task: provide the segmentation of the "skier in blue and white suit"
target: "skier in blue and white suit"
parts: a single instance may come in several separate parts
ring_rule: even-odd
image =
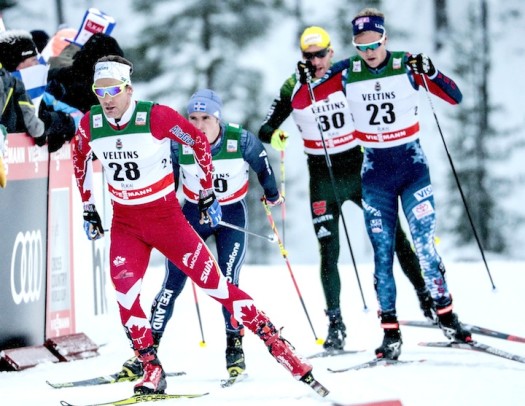
[[[402,341],[396,311],[396,289],[393,273],[393,260],[399,199],[408,222],[410,231],[426,284],[436,305],[438,323],[448,338],[461,341],[471,341],[470,333],[463,328],[452,308],[452,299],[444,277],[445,269],[434,243],[436,220],[434,199],[427,160],[419,142],[418,91],[427,87],[430,92],[452,104],[458,104],[462,98],[461,92],[453,81],[435,68],[429,58],[422,54],[413,55],[407,52],[391,52],[386,49],[387,36],[384,26],[384,15],[378,10],[369,8],[362,11],[352,20],[353,32],[353,42],[359,54],[349,59],[345,90],[356,129],[355,134],[365,148],[362,170],[362,185],[363,203],[366,227],[374,250],[375,272],[375,285],[380,309],[381,325],[384,330],[384,339],[382,345],[376,349],[376,356],[395,359],[400,355]]]
[[[223,221],[247,229],[247,205],[245,200],[249,184],[249,167],[255,172],[269,206],[279,205],[285,200],[279,193],[274,174],[263,145],[255,135],[236,124],[221,122],[222,100],[213,90],[203,89],[193,94],[188,103],[187,110],[189,121],[205,134],[211,146],[213,168],[213,186],[215,194],[221,205]],[[231,283],[239,285],[239,274],[245,258],[247,239],[246,233],[220,225],[213,228],[208,223],[201,223],[201,212],[198,206],[200,183],[199,167],[194,163],[193,150],[173,141],[171,158],[177,187],[180,182],[185,200],[182,211],[191,225],[205,241],[213,235],[216,241],[218,266]],[[168,260],[164,283],[153,304],[151,321],[154,338],[157,344],[173,311],[175,300],[184,287],[187,276]],[[227,341],[226,352],[226,364],[229,375],[241,373],[246,367],[242,347],[243,328],[231,319],[230,313],[223,307]]]

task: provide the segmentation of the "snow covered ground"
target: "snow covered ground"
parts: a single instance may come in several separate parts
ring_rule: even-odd
[[[363,362],[372,358],[374,348],[380,343],[382,336],[377,317],[372,285],[372,264],[358,264],[359,272],[368,311],[364,311],[353,268],[347,265],[340,267],[343,280],[342,306],[349,335],[346,348],[365,350],[357,354],[312,360],[315,377],[332,391],[327,398],[321,398],[304,384],[294,381],[283,368],[274,361],[258,338],[248,332],[245,339],[248,379],[224,390],[218,383],[225,377],[222,316],[216,303],[199,292],[198,296],[206,345],[201,347],[201,338],[191,286],[187,286],[176,306],[174,316],[161,344],[160,357],[167,371],[186,371],[186,376],[168,378],[168,391],[174,393],[191,393],[210,392],[207,396],[196,399],[165,401],[161,404],[218,405],[311,405],[350,404],[397,399],[404,405],[521,405],[525,396],[524,374],[525,365],[493,356],[464,350],[427,348],[416,345],[421,341],[442,341],[444,337],[439,330],[403,327],[404,344],[401,359],[427,361],[403,366],[383,367],[335,374],[327,371]],[[1,405],[57,405],[63,399],[75,404],[115,400],[129,396],[132,392],[133,382],[84,388],[54,389],[46,384],[46,380],[54,382],[83,379],[116,372],[131,353],[115,312],[115,304],[111,303],[113,311],[107,330],[101,333],[105,345],[101,347],[99,357],[67,363],[41,365],[25,371],[0,373]],[[291,257],[292,268],[314,328],[310,327],[285,264],[273,266],[246,267],[241,276],[241,284],[278,326],[284,326],[283,335],[293,343],[301,355],[308,355],[321,350],[314,337],[325,337],[326,323],[323,313],[324,305],[316,266],[294,266]],[[524,307],[525,263],[488,262],[497,289],[493,291],[483,263],[448,263],[447,268],[448,282],[455,299],[456,311],[464,322],[525,336]],[[398,285],[398,311],[400,319],[423,319],[418,307],[416,297],[404,276],[396,269]],[[144,286],[143,300],[147,308],[160,283],[164,271],[157,267],[150,270]],[[480,341],[525,357],[525,344],[475,336]]]

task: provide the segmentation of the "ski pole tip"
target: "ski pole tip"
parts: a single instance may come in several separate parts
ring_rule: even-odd
[[[200,345],[201,348],[206,347],[206,343],[203,341],[201,341],[199,345]]]
[[[325,341],[323,340],[325,339],[319,338],[316,339],[316,344],[321,345],[323,345]]]

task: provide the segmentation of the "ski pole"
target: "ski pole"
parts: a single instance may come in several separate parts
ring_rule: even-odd
[[[220,225],[243,232],[247,234],[261,238],[273,243],[277,242],[275,235],[264,235],[252,232],[246,229],[236,225],[222,221],[220,221],[219,224]]]
[[[355,258],[351,244],[344,214],[342,208],[342,204],[338,195],[330,157],[328,153],[322,127],[317,115],[314,113],[317,126],[321,139],[330,179],[334,195],[341,217],[344,231],[356,277],[365,312],[368,308],[365,299],[361,283]],[[315,95],[312,88],[310,71],[307,71],[307,87],[312,105],[316,103]]]
[[[200,329],[201,337],[200,347],[205,347],[206,345],[205,339],[204,337],[203,326],[200,311],[198,300],[197,292],[196,289],[195,284],[196,283],[192,282],[192,287],[194,298],[197,313],[199,325]]]
[[[459,191],[467,216],[480,252],[482,257],[483,262],[490,280],[493,290],[496,289],[485,255],[483,248],[472,218],[468,205],[453,162],[450,154],[441,128],[430,94],[425,76],[426,75],[421,74],[428,101],[430,106],[441,138],[454,176],[455,181]]]
[[[282,236],[283,246],[287,246],[285,244],[286,221],[285,223],[286,217],[286,211],[285,188],[285,152],[283,149],[280,153],[280,162],[281,184],[281,194],[284,199],[283,203],[281,205],[281,210],[282,232]]]
[[[261,200],[269,222],[277,240],[280,250],[281,254],[284,259],[288,269],[294,285],[300,301],[304,311],[313,334],[317,344],[323,344],[324,342],[323,338],[318,338],[315,331],[302,296],[295,278],[289,261],[287,252],[284,247],[280,238],[272,215],[269,207],[264,196]]]

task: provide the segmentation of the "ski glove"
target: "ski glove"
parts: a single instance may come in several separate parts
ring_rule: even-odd
[[[311,81],[315,76],[316,69],[313,65],[310,60],[306,60],[308,61],[299,61],[297,64],[297,72],[299,76],[299,80],[301,84],[305,84]]]
[[[89,240],[96,240],[104,236],[104,232],[101,220],[99,215],[96,210],[95,205],[91,204],[85,204],[84,207],[83,217],[84,219],[84,229]]]
[[[279,129],[277,129],[272,133],[271,140],[271,145],[275,150],[280,151],[284,151],[287,146],[288,142],[288,136],[287,132],[284,131]]]
[[[279,193],[277,195],[271,198],[267,197],[265,197],[266,203],[269,207],[273,207],[278,206],[284,204],[285,200],[284,196]]]
[[[219,203],[212,189],[207,189],[199,191],[199,200],[198,202],[199,210],[201,213],[201,224],[211,222],[211,227],[216,227],[220,222],[222,218],[222,211]]]
[[[424,54],[411,55],[413,56],[408,58],[407,63],[408,67],[412,70],[413,73],[418,74],[425,74],[428,76],[432,76],[437,72],[432,62],[429,57]]]
[[[70,115],[60,111],[52,111],[42,110],[40,117],[44,123],[45,127],[44,135],[46,138],[48,146],[48,150],[50,153],[58,151],[63,146],[66,141],[70,141],[74,137],[76,129],[74,120]]]

